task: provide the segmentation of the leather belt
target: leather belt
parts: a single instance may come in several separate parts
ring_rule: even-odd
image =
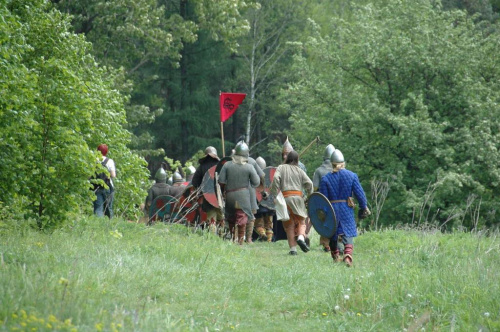
[[[290,190],[286,191],[284,191],[282,192],[284,197],[295,196],[301,196],[303,195],[302,191]]]
[[[232,192],[244,190],[249,188],[247,187],[241,187],[243,188],[239,188],[228,190],[226,190],[227,193]]]
[[[347,200],[330,200],[331,203],[336,203],[347,202]]]

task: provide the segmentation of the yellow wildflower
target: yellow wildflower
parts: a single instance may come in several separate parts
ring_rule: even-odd
[[[64,285],[66,285],[70,282],[65,278],[61,277],[59,280],[59,284]]]

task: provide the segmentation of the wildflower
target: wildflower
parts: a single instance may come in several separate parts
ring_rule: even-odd
[[[334,308],[335,311],[339,311],[340,310],[340,306],[336,305]]]
[[[349,292],[350,292],[350,288],[347,288],[346,291]]]
[[[357,315],[359,318],[361,315],[361,313],[358,312]]]
[[[323,312],[322,315],[323,316],[327,316],[327,313]]]
[[[61,277],[59,280],[59,284],[63,285],[67,285],[69,283],[68,279]],[[49,320],[50,322],[50,318],[49,316]]]
[[[407,294],[408,299],[409,298],[412,298],[412,295],[411,294]]]
[[[102,331],[103,329],[103,325],[102,323],[99,323],[95,324],[95,327],[97,331]]]
[[[489,317],[490,315],[490,313],[489,312],[485,312],[484,315],[485,317]]]
[[[116,238],[119,239],[123,237],[123,234],[117,230],[115,230],[113,231],[108,232],[111,233],[109,234]]]
[[[23,319],[27,319],[28,317],[26,311],[22,309],[20,312],[21,315]]]
[[[344,299],[347,300],[349,300],[350,296],[349,298],[349,295],[345,294],[347,295],[344,295]]]

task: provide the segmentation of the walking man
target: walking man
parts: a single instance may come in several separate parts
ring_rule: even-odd
[[[330,159],[332,164],[333,172],[328,174],[323,177],[320,183],[320,192],[330,200],[334,210],[338,224],[337,231],[330,240],[331,255],[335,263],[344,261],[347,266],[352,266],[353,238],[357,236],[357,230],[354,215],[354,201],[352,196],[354,195],[359,203],[359,208],[358,217],[362,219],[366,218],[371,213],[367,206],[367,200],[363,189],[356,173],[345,169],[345,162],[344,157],[341,151],[337,149],[332,154]],[[340,255],[340,251],[338,248],[337,243],[339,235],[344,245],[344,250],[343,259]]]
[[[222,168],[219,177],[219,182],[221,185],[221,189],[226,198],[225,214],[233,240],[241,244],[243,243],[246,231],[246,226],[249,219],[253,219],[252,207],[250,190],[258,186],[260,182],[260,178],[252,165],[248,164],[249,149],[245,142],[237,145],[231,161],[226,162]]]
[[[284,227],[290,249],[290,255],[297,255],[297,251],[296,247],[297,243],[303,252],[309,252],[309,246],[305,243],[306,229],[306,225],[305,220],[308,216],[303,193],[304,191],[308,197],[312,192],[312,182],[305,172],[299,166],[299,157],[297,152],[292,150],[288,153],[284,164],[280,165],[275,172],[273,181],[271,187],[271,192],[275,197],[280,190],[285,198],[290,219],[282,223]]]

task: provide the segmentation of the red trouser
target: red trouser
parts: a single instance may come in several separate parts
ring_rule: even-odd
[[[305,218],[298,215],[294,214],[290,208],[288,208],[288,211],[290,219],[283,222],[283,224],[287,237],[289,247],[297,246],[296,237],[302,234],[305,238],[306,225],[305,222]]]
[[[232,216],[227,219],[232,237],[233,240],[238,241],[239,244],[243,243],[244,237],[245,235],[246,225],[248,221],[248,217],[244,211],[240,209],[237,209],[235,215]],[[237,230],[236,234],[235,232],[235,226]]]

